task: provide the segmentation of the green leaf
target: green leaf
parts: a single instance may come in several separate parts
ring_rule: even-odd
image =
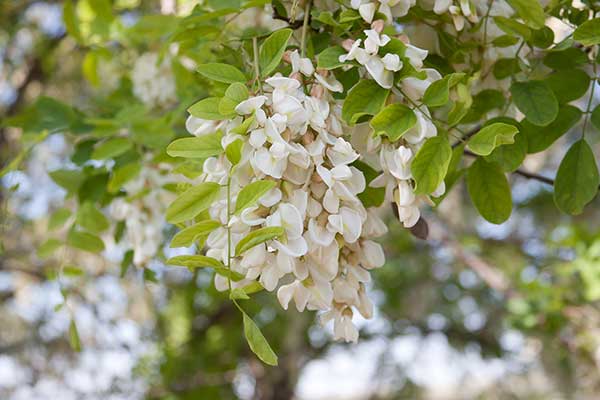
[[[54,182],[66,190],[70,193],[78,192],[77,191],[85,179],[85,177],[81,171],[77,170],[56,170],[48,173]]]
[[[493,68],[493,74],[495,78],[501,80],[516,74],[520,71],[520,68],[518,60],[514,58],[502,58],[497,60]]]
[[[66,0],[63,7],[63,19],[65,26],[66,30],[70,36],[72,36],[76,41],[81,43],[82,41],[81,33],[79,29],[79,25],[73,4],[72,0]]]
[[[370,123],[374,130],[374,135],[387,135],[391,142],[397,141],[407,131],[414,126],[417,120],[413,111],[405,105],[398,103],[394,103],[387,106],[376,115],[373,118]]]
[[[556,118],[559,109],[557,100],[554,94],[548,85],[541,81],[532,81],[523,82],[514,82],[510,89],[514,102],[521,112],[523,112],[528,120],[535,125],[541,126],[545,126],[549,124]]]
[[[38,258],[45,259],[49,257],[59,248],[63,245],[62,241],[54,238],[49,238],[38,247],[37,252]]]
[[[486,162],[483,158],[479,158],[468,168],[466,179],[469,194],[475,206],[481,215],[488,221],[494,224],[501,224],[509,218],[512,210],[512,201],[510,189],[507,179],[498,164]]]
[[[329,70],[335,69],[344,65],[344,63],[339,61],[340,56],[347,52],[340,46],[334,46],[327,48],[317,55],[317,68]]]
[[[221,100],[219,104],[219,113],[226,115],[235,115],[235,107],[240,103],[245,100],[249,97],[249,93],[246,85],[239,83],[232,83],[227,89],[224,96]]]
[[[77,222],[80,226],[89,231],[93,233],[100,233],[106,230],[110,226],[109,222],[102,212],[101,212],[90,202],[86,202],[80,206],[77,215]]]
[[[498,16],[492,18],[497,26],[503,31],[508,34],[520,36],[527,40],[531,37],[531,29],[525,25],[515,20],[515,19]]]
[[[592,200],[596,196],[600,180],[595,157],[590,147],[586,141],[582,139],[573,144],[560,164],[554,184],[554,200],[559,209],[568,214],[577,215],[583,211],[584,206]]]
[[[170,258],[165,263],[169,265],[183,266],[190,269],[199,268],[209,267],[214,268],[226,268],[226,266],[220,261],[214,258],[202,255],[184,255],[180,256],[177,256]]]
[[[431,138],[425,142],[414,158],[411,165],[411,171],[416,184],[415,191],[417,193],[427,194],[435,191],[444,179],[452,156],[452,149],[446,136],[442,134]]]
[[[107,185],[107,190],[112,193],[115,193],[119,191],[125,183],[134,178],[138,175],[142,168],[142,164],[138,162],[131,162],[133,163],[126,164],[118,168],[114,169]]]
[[[225,150],[226,156],[230,163],[235,166],[240,162],[242,154],[243,143],[241,139],[236,139],[227,146]]]
[[[525,0],[508,0],[509,4],[514,8],[522,19],[530,26],[536,29],[540,29],[544,27],[546,17],[542,6],[539,1]]]
[[[599,105],[595,107],[591,114],[590,119],[592,125],[596,127],[596,129],[600,130],[600,105]]]
[[[282,29],[272,33],[262,44],[259,53],[259,62],[261,77],[267,77],[276,69],[280,62],[289,40],[292,34],[292,29]]]
[[[470,139],[468,143],[469,149],[476,154],[486,156],[491,154],[494,149],[502,145],[514,143],[514,137],[519,130],[516,126],[498,122],[484,127],[472,137]]]
[[[221,120],[225,118],[219,111],[219,105],[222,98],[214,97],[209,97],[199,101],[191,106],[187,110],[192,116],[208,120]]]
[[[250,317],[244,312],[243,315],[243,323],[245,336],[250,348],[257,356],[261,360],[265,363],[272,366],[278,366],[278,358],[263,335],[258,327]]]
[[[218,274],[227,277],[236,282],[244,279],[244,275],[234,271],[229,270],[222,262],[214,258],[201,255],[184,255],[170,258],[166,262],[166,264],[171,265],[183,266],[191,270],[198,268],[211,268]]]
[[[256,246],[269,240],[272,240],[284,234],[285,231],[283,227],[265,227],[252,231],[238,242],[236,246],[235,252],[236,256],[239,256],[246,251]]]
[[[239,82],[240,83],[245,83],[247,79],[243,73],[238,69],[232,65],[219,63],[208,63],[206,64],[202,64],[198,66],[198,72],[209,79],[220,82],[229,83]]]
[[[385,187],[370,187],[369,184],[381,174],[369,165],[359,160],[355,160],[351,165],[355,167],[361,171],[365,177],[366,185],[365,190],[358,194],[358,198],[366,208],[371,207],[378,207],[382,205],[385,197]]]
[[[221,145],[221,141],[222,135],[220,131],[217,132],[196,137],[189,137],[177,139],[168,145],[167,150],[167,154],[173,157],[196,158],[205,158],[218,155],[222,153],[223,149]]]
[[[218,183],[210,182],[204,182],[187,190],[182,194],[167,208],[166,215],[167,222],[174,224],[190,220],[197,216],[201,212],[209,208],[214,201],[219,197],[221,187]]]
[[[588,90],[590,83],[590,78],[587,73],[580,69],[569,69],[567,70],[559,70],[548,77],[545,81],[554,93],[559,103],[566,103],[581,98]]]
[[[583,23],[574,31],[573,38],[585,46],[591,46],[596,44],[600,44],[600,18],[594,18]]]
[[[526,156],[528,148],[527,145],[527,139],[523,133],[517,133],[514,137],[514,144],[503,145],[494,149],[494,150],[490,155],[485,157],[486,161],[498,163],[504,172],[512,172],[519,168]]]
[[[114,138],[106,141],[95,147],[92,153],[91,158],[97,160],[103,160],[113,158],[118,156],[122,154],[131,149],[133,144],[130,139],[124,138]]]
[[[98,253],[102,251],[105,247],[103,241],[98,237],[90,233],[71,230],[68,234],[67,239],[67,245],[86,251],[94,253]]]
[[[81,350],[81,344],[79,335],[76,324],[73,318],[71,321],[69,327],[69,342],[72,349],[76,352],[80,352]]]
[[[219,222],[211,220],[205,220],[197,223],[189,227],[185,228],[176,234],[173,238],[170,245],[171,248],[184,247],[188,247],[192,245],[196,240],[200,236],[208,235],[208,234],[221,225]]]
[[[521,121],[521,131],[527,139],[528,147],[528,153],[536,153],[545,150],[553,144],[558,139],[572,128],[580,120],[582,113],[577,107],[570,105],[565,105],[560,107],[558,115],[554,121],[546,127],[542,127],[534,125],[527,120]]]
[[[379,86],[374,80],[369,80],[365,79],[360,81],[353,87],[349,91],[342,108],[342,119],[351,125],[356,124],[362,116],[375,115],[383,108],[390,91]]]
[[[71,215],[71,211],[66,208],[62,208],[57,210],[50,216],[48,224],[48,230],[54,230],[59,228],[64,225]]]
[[[235,211],[234,213],[237,214],[247,208],[256,204],[260,198],[270,190],[276,186],[276,184],[274,181],[262,180],[257,181],[253,182],[241,189],[237,197]]]
[[[544,57],[543,63],[550,68],[557,70],[562,69],[569,69],[577,67],[587,63],[588,61],[587,55],[580,49],[574,47],[570,47],[566,49],[561,51],[551,51]]]
[[[431,107],[438,107],[447,104],[449,100],[449,92],[450,88],[458,83],[465,75],[464,73],[454,73],[447,75],[443,78],[432,83],[425,92],[423,98],[423,103]]]

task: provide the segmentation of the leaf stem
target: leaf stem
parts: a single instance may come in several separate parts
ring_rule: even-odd
[[[258,45],[257,38],[253,36],[252,40],[253,46],[253,60],[255,72],[255,79],[257,83],[260,92],[262,95],[262,87],[260,79],[259,57]]]
[[[309,21],[310,12],[311,4],[311,0],[307,0],[305,7],[303,23],[301,35],[301,57],[305,57],[306,49],[306,39]]]

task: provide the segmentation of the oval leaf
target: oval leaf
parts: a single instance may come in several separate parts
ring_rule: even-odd
[[[569,214],[576,215],[581,213],[585,205],[591,201],[596,195],[598,191],[599,177],[597,166],[594,155],[590,147],[586,141],[582,139],[572,145],[559,166],[554,186],[554,200],[559,209]]]
[[[198,158],[205,158],[218,155],[222,153],[223,149],[221,145],[221,139],[222,135],[219,131],[212,134],[203,135],[199,137],[190,137],[178,139],[172,142],[167,148],[167,154],[173,157]]]
[[[282,29],[271,34],[261,45],[259,55],[259,63],[261,76],[265,77],[271,74],[276,69],[280,62],[292,33],[292,29]]]
[[[188,247],[192,245],[198,236],[206,235],[221,225],[218,221],[208,220],[206,221],[202,221],[192,226],[186,228],[177,233],[173,238],[170,245],[171,248],[182,247]]]
[[[263,335],[260,330],[251,318],[244,312],[243,315],[243,323],[245,336],[250,348],[257,356],[261,360],[267,364],[273,366],[277,366],[278,362],[278,358]]]
[[[237,82],[242,83],[246,82],[246,77],[240,70],[233,66],[228,64],[216,63],[209,63],[205,64],[198,65],[198,72],[209,79],[220,82],[229,83],[233,83]]]
[[[495,148],[504,144],[510,144],[514,143],[514,137],[518,131],[518,128],[514,125],[502,123],[494,123],[484,127],[476,134],[470,138],[468,145],[470,150],[476,154],[485,156],[490,155]]]
[[[381,110],[385,103],[390,91],[379,86],[374,80],[362,80],[349,90],[348,94],[343,104],[342,113],[342,118],[348,123],[352,125],[356,124],[359,119],[366,115],[375,115]]]
[[[447,171],[452,155],[452,149],[445,135],[440,135],[427,140],[416,155],[411,165],[411,172],[416,183],[415,192],[425,194],[434,192],[443,181]]]
[[[494,224],[501,224],[509,218],[512,211],[512,199],[509,185],[507,180],[499,165],[495,163],[490,163],[479,157],[468,169],[466,178],[468,191],[471,198],[475,206],[481,215],[488,221]]]
[[[519,109],[533,125],[545,126],[551,123],[556,117],[558,113],[558,102],[554,94],[550,88],[546,83],[539,81],[530,81],[526,82],[516,82],[511,86],[510,90],[514,102]]]
[[[374,130],[374,135],[387,135],[391,142],[395,142],[406,132],[415,125],[416,121],[417,121],[416,116],[412,110],[403,104],[395,103],[387,106],[375,116],[370,123]]]
[[[594,19],[587,21],[582,24],[574,31],[573,38],[585,46],[591,46],[596,44],[600,44],[600,18],[594,18]]]
[[[238,242],[235,251],[236,256],[240,256],[241,254],[257,245],[276,238],[284,234],[285,231],[283,227],[264,227],[259,229],[258,229],[251,232]]]
[[[274,181],[260,180],[252,183],[244,187],[239,193],[236,202],[235,215],[242,211],[246,208],[253,205],[265,194],[277,185]]]
[[[193,218],[203,211],[209,208],[212,203],[218,198],[221,187],[219,184],[212,182],[205,182],[197,186],[192,187],[179,196],[168,208],[166,212],[166,217],[167,221],[174,224],[186,221]]]

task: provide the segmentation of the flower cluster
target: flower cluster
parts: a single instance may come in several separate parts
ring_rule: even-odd
[[[203,180],[229,186],[229,200],[225,194],[209,210],[212,219],[220,221],[224,226],[211,232],[207,239],[207,255],[227,263],[231,269],[246,277],[242,282],[232,282],[218,274],[214,282],[219,290],[243,286],[257,279],[266,290],[273,291],[279,286],[277,297],[286,310],[292,299],[300,312],[305,309],[326,311],[323,321],[334,319],[335,338],[357,341],[358,332],[352,323],[353,308],[367,318],[371,317],[373,306],[366,294],[365,285],[370,279],[369,270],[384,265],[384,255],[381,246],[372,239],[386,233],[386,227],[373,211],[365,208],[357,196],[366,187],[364,174],[352,164],[360,156],[344,137],[347,132],[340,118],[341,106],[332,96],[332,92],[342,92],[342,85],[326,71],[316,70],[309,59],[303,58],[296,52],[286,53],[285,59],[293,66],[290,77],[276,75],[266,79],[262,94],[251,97],[236,106],[238,117],[223,121],[206,121],[190,116],[187,125],[193,134],[199,135],[217,128],[223,131],[222,144],[224,148],[238,139],[243,142],[241,161],[234,168],[224,155],[205,160]],[[258,204],[245,209],[238,215],[231,215],[229,211],[241,189],[256,180],[271,180],[276,186],[260,198]],[[259,228],[273,226],[283,227],[286,235],[254,247],[242,254],[230,254],[230,250],[250,232]],[[239,127],[251,120],[246,134],[239,134]]]
[[[164,214],[166,209],[165,205],[172,201],[173,195],[163,188],[168,179],[165,174],[158,169],[146,164],[138,176],[125,184],[123,188],[127,193],[128,197],[118,197],[110,204],[109,213],[116,221],[125,221],[125,231],[124,244],[133,250],[133,264],[137,266],[144,266],[153,258],[164,241],[163,232],[162,232],[165,222]],[[147,188],[155,188],[148,192]]]
[[[401,17],[407,15],[409,9],[416,4],[416,0],[377,0],[373,1],[365,0],[351,0],[351,7],[359,11],[359,13],[364,20],[369,23],[372,22],[376,12],[378,12],[384,15],[389,22],[395,17]]]
[[[176,89],[175,82],[169,59],[159,60],[159,55],[155,53],[144,53],[135,62],[131,76],[134,95],[150,107],[166,107],[176,102]]]
[[[427,55],[427,51],[406,43],[404,58],[416,70],[425,73],[425,80],[410,76],[403,78],[395,88],[393,72],[402,68],[402,61],[398,55],[389,53],[380,58],[379,48],[386,45],[391,39],[387,35],[379,33],[383,30],[383,21],[375,21],[372,25],[373,29],[364,31],[367,38],[364,41],[364,48],[359,47],[361,40],[357,40],[352,43],[347,42],[348,54],[340,56],[340,61],[357,60],[380,86],[387,89],[393,88],[392,93],[398,102],[406,101],[416,116],[416,124],[406,132],[399,141],[392,143],[386,139],[368,137],[367,150],[379,152],[379,166],[383,173],[369,184],[373,187],[386,187],[386,199],[397,204],[399,218],[405,227],[413,227],[421,216],[419,206],[428,200],[427,196],[415,196],[411,168],[411,161],[426,140],[437,135],[437,129],[426,106],[417,107],[429,85],[442,77],[435,69],[423,69],[423,61]],[[446,190],[443,182],[431,195],[435,197],[441,196]],[[385,69],[392,59],[395,68]],[[375,67],[380,62],[384,68]]]

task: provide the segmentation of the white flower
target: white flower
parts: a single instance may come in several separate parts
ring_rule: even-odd
[[[200,136],[211,133],[215,132],[218,128],[218,124],[214,121],[210,120],[206,120],[198,118],[191,115],[187,119],[185,125],[188,132],[196,136]]]
[[[264,96],[255,96],[241,102],[234,108],[236,112],[241,115],[246,115],[251,114],[255,112],[261,108],[265,103],[268,97]]]
[[[285,146],[278,144],[273,144],[269,150],[263,147],[257,150],[252,161],[253,165],[259,170],[265,174],[280,179],[287,165],[287,157],[288,153],[281,147]]]
[[[341,207],[338,214],[330,215],[328,219],[327,229],[332,232],[342,234],[346,242],[353,243],[357,240],[360,235],[362,226],[362,221],[359,214],[354,210],[348,207]]]
[[[372,30],[365,30],[364,32],[367,37],[364,42],[364,47],[366,52],[371,55],[378,53],[380,47],[382,47],[389,43],[391,39],[388,35],[382,34],[380,35],[377,31],[370,29]]]
[[[368,269],[381,268],[385,263],[385,255],[382,247],[380,244],[370,240],[366,240],[361,243],[361,262],[364,268]]]
[[[277,297],[281,305],[284,310],[288,309],[289,302],[293,299],[295,303],[297,311],[302,312],[305,308],[307,303],[310,296],[310,293],[306,287],[300,281],[296,280],[292,283],[287,285],[283,285],[279,288],[277,293]]]
[[[290,59],[292,66],[292,72],[300,72],[306,76],[311,76],[314,72],[314,67],[310,59],[306,58],[301,58],[298,51],[296,49],[290,53]]]
[[[330,160],[334,166],[340,165],[344,165],[349,164],[355,161],[360,156],[353,149],[351,144],[342,138],[337,138],[337,139],[333,147],[327,150],[327,155]]]

